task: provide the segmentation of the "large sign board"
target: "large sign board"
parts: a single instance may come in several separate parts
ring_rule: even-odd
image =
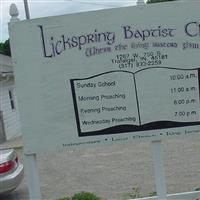
[[[16,78],[21,114],[23,132],[27,150],[34,152],[38,152],[42,150],[57,149],[97,145],[107,143],[114,143],[141,140],[154,140],[179,136],[200,134],[200,120],[199,116],[200,106],[200,59],[199,55],[200,51],[200,20],[200,3],[165,3],[153,5],[120,8],[37,19],[13,23],[9,26]]]

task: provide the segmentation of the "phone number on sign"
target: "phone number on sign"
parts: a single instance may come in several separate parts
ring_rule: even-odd
[[[161,65],[162,63],[162,61],[160,60],[157,60],[153,61],[136,61],[136,66],[139,67],[149,66],[156,65]]]

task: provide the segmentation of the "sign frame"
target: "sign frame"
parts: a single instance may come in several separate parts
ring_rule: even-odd
[[[153,140],[152,143],[152,151],[154,159],[155,171],[156,184],[156,188],[158,196],[158,199],[162,200],[166,200],[167,198],[166,185],[165,180],[164,165],[162,153],[162,147],[161,140],[159,139],[157,140]],[[30,195],[30,199],[41,199],[41,196],[39,184],[39,180],[36,163],[36,153],[31,152],[30,150],[26,149],[25,152],[25,160],[27,169],[28,181]],[[11,19],[11,26],[13,22],[14,23],[15,23],[19,20],[17,19],[18,13],[16,7],[13,3],[12,5],[10,14],[12,18]],[[190,192],[193,194],[199,194],[199,192]],[[185,193],[186,195],[189,193]],[[141,199],[145,199],[147,198],[143,198]],[[78,113],[77,109],[76,112]],[[179,194],[176,195],[179,196]]]

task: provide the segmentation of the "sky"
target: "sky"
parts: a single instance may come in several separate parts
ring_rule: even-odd
[[[92,10],[105,9],[117,7],[126,6],[136,5],[137,0],[28,0],[29,10],[31,19],[36,18],[43,17],[73,13]],[[19,12],[19,17],[17,17],[21,20],[25,20],[24,0],[0,0],[0,42],[3,42],[8,39],[8,27],[7,25],[10,20],[9,10],[10,4],[15,3],[16,4]],[[144,0],[139,0],[142,1]]]

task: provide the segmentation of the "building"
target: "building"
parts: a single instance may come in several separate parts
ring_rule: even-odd
[[[21,131],[18,106],[16,95],[15,85],[13,69],[12,61],[11,57],[5,56],[0,54],[0,143],[4,142],[4,141],[21,135]]]

